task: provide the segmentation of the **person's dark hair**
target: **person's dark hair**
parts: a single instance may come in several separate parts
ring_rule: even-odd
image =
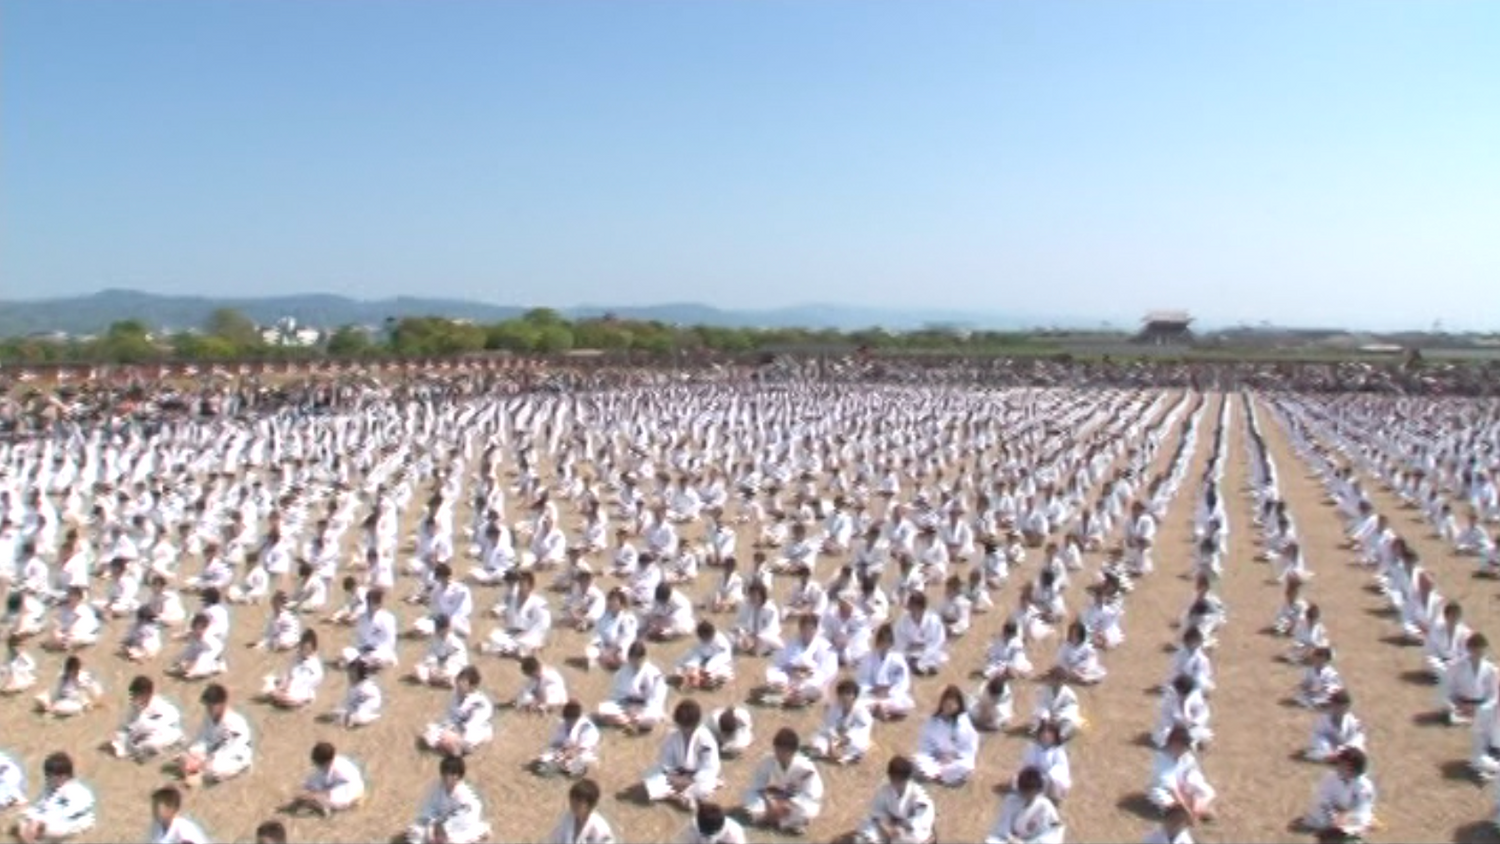
[[[698,806],[696,816],[696,825],[700,834],[707,836],[714,836],[721,832],[725,826],[726,816],[721,806],[713,802],[701,802]]]
[[[794,752],[800,750],[801,745],[800,738],[795,730],[784,727],[777,731],[773,738],[773,747],[778,750],[788,750]]]
[[[313,764],[321,767],[330,764],[334,759],[336,755],[336,748],[332,743],[326,742],[319,742],[313,746],[310,757]]]
[[[256,842],[267,842],[267,844],[286,844],[287,834],[284,824],[280,821],[272,820],[258,824],[255,832]]]
[[[447,755],[441,761],[439,767],[439,772],[441,776],[455,776],[461,779],[466,775],[466,765],[464,760],[461,756],[451,755]]]
[[[227,703],[229,699],[228,691],[222,684],[214,683],[207,686],[200,695],[200,703],[207,706],[223,704]]]
[[[673,711],[673,720],[676,725],[683,728],[690,728],[698,726],[702,720],[702,712],[700,704],[694,699],[688,698],[679,702]]]
[[[167,808],[175,812],[181,808],[182,796],[180,792],[176,787],[168,785],[157,789],[151,794],[151,801],[153,805]]]
[[[45,758],[43,765],[43,772],[45,778],[59,777],[70,778],[74,777],[74,762],[66,752],[54,752]]]
[[[887,766],[887,775],[890,779],[904,782],[909,781],[913,778],[915,771],[914,766],[910,759],[901,755],[897,755],[890,760]]]
[[[1045,782],[1042,772],[1034,767],[1026,767],[1019,772],[1016,778],[1016,790],[1023,793],[1038,793],[1044,789]]]
[[[601,789],[593,779],[585,778],[576,782],[570,787],[568,797],[570,802],[582,803],[590,809],[596,808],[601,796]]]

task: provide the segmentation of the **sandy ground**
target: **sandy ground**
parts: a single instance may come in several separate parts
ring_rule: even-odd
[[[1368,577],[1348,564],[1340,526],[1263,403],[1260,419],[1316,576],[1308,597],[1322,604],[1344,674],[1369,729],[1383,825],[1377,840],[1465,841],[1494,839],[1483,824],[1494,804],[1461,770],[1469,743],[1468,731],[1424,724],[1434,704],[1433,687],[1412,680],[1421,652],[1386,642],[1394,624],[1374,614],[1380,600],[1363,588]],[[1273,661],[1285,643],[1264,634],[1281,598],[1266,565],[1254,561],[1243,404],[1233,395],[1224,481],[1232,537],[1220,591],[1231,613],[1215,662],[1220,688],[1212,699],[1217,742],[1202,760],[1221,796],[1219,821],[1196,831],[1202,841],[1278,841],[1293,838],[1286,824],[1305,809],[1322,770],[1292,757],[1307,739],[1314,716],[1283,703],[1298,678],[1297,669]],[[185,810],[219,840],[250,840],[257,822],[270,818],[308,772],[307,755],[314,741],[329,740],[362,763],[371,776],[371,799],[358,811],[333,820],[285,819],[294,841],[381,841],[405,828],[435,777],[437,760],[414,746],[422,725],[441,716],[449,694],[385,680],[387,711],[376,725],[352,733],[316,722],[343,695],[343,679],[331,674],[312,712],[282,713],[249,701],[264,675],[283,669],[287,657],[244,650],[245,641],[262,627],[263,609],[236,609],[228,685],[257,731],[256,767],[239,780],[189,794]],[[1125,645],[1105,657],[1110,676],[1101,687],[1080,691],[1090,728],[1070,746],[1076,789],[1062,809],[1070,841],[1139,841],[1155,823],[1141,802],[1152,756],[1141,737],[1156,721],[1159,698],[1147,689],[1165,679],[1175,622],[1189,602],[1190,521],[1221,396],[1212,396],[1185,480],[1158,535],[1157,570],[1129,597]],[[0,746],[26,762],[35,789],[40,757],[58,748],[73,752],[82,777],[95,788],[102,806],[92,840],[141,840],[149,827],[147,794],[171,778],[158,767],[115,760],[97,749],[117,725],[133,668],[100,648],[84,657],[109,691],[109,708],[63,722],[30,714],[30,697],[0,701]],[[858,826],[890,755],[914,750],[922,718],[950,682],[972,691],[971,671],[1014,600],[1018,582],[1035,574],[1041,552],[1034,552],[967,636],[953,647],[949,670],[917,684],[918,718],[878,728],[873,755],[857,768],[822,769],[829,797],[808,838],[828,841]],[[553,722],[504,712],[497,717],[498,740],[471,757],[469,771],[501,841],[544,840],[564,808],[567,781],[538,779],[521,769],[544,743]],[[622,795],[657,757],[660,736],[629,738],[607,732],[597,777],[606,795],[600,809],[623,841],[675,840],[687,818],[669,807],[638,805]],[[984,738],[977,779],[960,790],[935,788],[941,841],[980,841],[994,822],[999,802],[989,789],[1015,772],[1025,739],[1002,734]],[[1473,626],[1486,631],[1495,612],[1492,586],[1468,577],[1473,566],[1455,559],[1404,511],[1399,528],[1415,540],[1445,593],[1463,601]],[[736,805],[775,729],[786,725],[810,737],[822,713],[756,710],[756,745],[747,758],[727,763],[721,801]],[[584,635],[556,632],[547,659],[563,669],[573,695],[591,704],[603,698],[610,677],[561,664],[583,650]],[[741,659],[736,683],[700,698],[707,708],[740,701],[761,679],[765,661]],[[476,657],[492,696],[508,700],[521,684],[515,662]],[[162,678],[159,664],[146,669],[184,710],[190,730],[201,720],[197,687]],[[653,648],[654,660],[666,669],[687,644]],[[1035,687],[1025,682],[1017,688],[1017,715],[1028,715]],[[39,653],[43,685],[55,677],[60,658]],[[402,644],[403,665],[415,663],[426,645],[412,640]],[[351,634],[321,628],[327,653]],[[499,590],[478,588],[476,610],[494,605]],[[1052,642],[1031,650],[1033,662],[1051,664]],[[393,605],[405,627],[416,615],[416,607]],[[1174,448],[1175,432],[1162,443],[1158,471]],[[752,840],[783,840],[774,834],[752,830]],[[1068,603],[1078,609],[1083,598],[1075,586]],[[467,506],[462,504],[456,524],[466,524]],[[1088,555],[1091,574],[1101,559]],[[705,576],[694,593],[709,590]],[[1395,507],[1389,494],[1378,505]]]

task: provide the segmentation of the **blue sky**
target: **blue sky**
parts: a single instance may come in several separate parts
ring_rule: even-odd
[[[641,304],[693,300],[732,308],[821,302],[1127,321],[1152,308],[1185,308],[1211,322],[1500,327],[1500,3],[1378,0],[856,2],[385,0],[0,0],[0,298],[33,298],[115,288],[244,295],[322,291],[362,296],[439,295],[517,304]]]

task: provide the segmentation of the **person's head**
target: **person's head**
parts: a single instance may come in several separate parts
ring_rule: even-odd
[[[279,821],[273,820],[261,823],[256,829],[255,834],[256,844],[287,844],[287,833],[284,824]]]
[[[710,838],[721,833],[725,827],[726,817],[724,810],[719,804],[713,802],[705,801],[698,804],[696,813],[695,822],[697,830],[701,836]]]
[[[638,640],[632,643],[627,652],[627,659],[631,666],[638,669],[645,663],[647,655],[647,650],[645,644]]]
[[[76,655],[71,655],[65,660],[62,673],[64,677],[71,679],[77,679],[80,675],[82,671],[82,659]]]
[[[925,593],[918,591],[912,593],[907,600],[907,611],[912,617],[920,619],[925,615],[927,609],[928,603]]]
[[[333,763],[337,754],[335,746],[328,742],[318,742],[313,747],[310,755],[311,763],[318,769],[327,770]]]
[[[456,674],[454,680],[456,690],[461,694],[468,694],[479,688],[481,681],[481,676],[478,668],[473,665],[467,665]],[[533,663],[537,663],[534,657],[528,657]],[[539,663],[537,669],[539,674]],[[525,667],[523,664],[523,672]]]
[[[1202,630],[1196,626],[1190,626],[1183,635],[1183,646],[1189,650],[1196,650],[1202,647],[1204,639]]]
[[[741,720],[735,707],[725,707],[718,715],[716,722],[720,736],[727,738],[735,736],[745,725]]]
[[[789,765],[800,749],[800,739],[796,731],[790,728],[783,727],[773,736],[773,753],[778,762],[784,767]]]
[[[567,723],[571,724],[576,722],[583,716],[583,707],[581,702],[575,698],[567,701],[562,708],[561,713],[562,719]]]
[[[702,723],[702,712],[700,704],[694,699],[689,698],[680,701],[676,706],[673,712],[673,723],[685,733],[690,733]]]
[[[985,694],[994,699],[998,700],[1004,697],[1008,689],[1008,680],[1006,674],[1003,672],[987,680],[984,688]]]
[[[890,784],[899,791],[903,791],[912,780],[915,772],[914,766],[910,759],[902,755],[896,755],[888,762],[886,774]]]
[[[623,588],[616,587],[608,592],[606,596],[606,607],[609,612],[613,614],[618,614],[624,611],[628,603],[628,596]]]
[[[585,778],[574,783],[570,788],[568,794],[568,803],[570,811],[577,817],[586,818],[596,809],[601,796],[601,790],[599,786],[593,779]]]
[[[208,615],[204,613],[197,613],[192,618],[190,622],[190,630],[193,635],[201,639],[206,636],[211,625],[211,621]]]
[[[1320,646],[1315,648],[1311,651],[1310,658],[1311,663],[1318,668],[1327,665],[1332,661],[1333,655],[1332,649],[1326,646]]]
[[[440,780],[447,791],[452,792],[466,775],[466,765],[462,756],[448,755],[441,760],[439,767]]]
[[[1353,747],[1345,747],[1338,754],[1335,760],[1336,769],[1344,779],[1349,780],[1362,776],[1366,773],[1368,766],[1368,760],[1364,751]]]
[[[54,752],[45,758],[43,765],[43,776],[49,786],[55,787],[70,780],[74,777],[74,762],[66,752]]]
[[[700,620],[696,626],[695,631],[696,638],[701,642],[706,644],[712,641],[717,634],[717,630],[714,624],[708,620]]]
[[[962,691],[955,685],[949,685],[942,691],[935,714],[939,717],[951,720],[955,719],[965,711],[965,699]]]
[[[1049,719],[1041,722],[1038,726],[1036,732],[1036,741],[1044,747],[1053,747],[1060,743],[1061,739],[1060,727],[1056,722]]]
[[[1352,705],[1352,697],[1346,689],[1338,689],[1330,695],[1328,703],[1329,708],[1333,714],[1341,716],[1349,711]]]
[[[818,617],[810,614],[804,614],[799,617],[798,622],[798,631],[801,641],[805,644],[810,644],[818,634],[819,631],[820,621]]]
[[[372,675],[372,670],[369,664],[362,660],[355,660],[348,663],[346,670],[348,677],[348,681],[352,684],[357,684],[365,681]]]
[[[214,683],[207,686],[200,696],[200,702],[205,708],[210,718],[215,721],[221,719],[228,707],[229,696],[226,688],[222,684]]]
[[[180,810],[181,806],[181,794],[177,788],[169,785],[158,789],[151,794],[151,803],[153,815],[156,821],[164,827],[174,819]]]
[[[1035,767],[1028,766],[1020,771],[1016,777],[1016,790],[1023,798],[1029,802],[1044,792],[1045,782],[1042,772]]]
[[[1483,658],[1488,649],[1488,642],[1484,634],[1476,632],[1469,637],[1466,645],[1468,653],[1471,659],[1476,662]]]
[[[892,625],[888,623],[883,623],[876,631],[874,638],[874,649],[882,653],[887,651],[894,645],[894,631]]]
[[[148,703],[154,695],[154,682],[150,677],[143,675],[137,675],[128,685],[128,697],[131,703],[138,706],[143,706]]]
[[[860,689],[858,682],[849,677],[839,681],[835,688],[835,693],[838,700],[846,709],[853,706],[859,697]]]
[[[529,678],[536,679],[541,674],[541,662],[534,656],[529,655],[520,659],[520,669],[523,675]]]
[[[1075,620],[1068,626],[1067,637],[1068,641],[1075,646],[1084,644],[1088,638],[1087,630],[1084,624],[1079,620]]]
[[[1305,618],[1310,626],[1317,623],[1321,620],[1321,609],[1319,605],[1315,603],[1309,603],[1305,611]]]

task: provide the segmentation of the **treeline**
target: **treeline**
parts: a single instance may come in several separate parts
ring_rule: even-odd
[[[323,334],[311,345],[285,341],[278,335],[268,341],[261,328],[237,310],[217,310],[199,330],[162,335],[138,320],[117,321],[96,337],[63,339],[32,337],[0,340],[0,364],[107,363],[134,364],[154,362],[376,357],[380,356],[431,357],[498,351],[532,354],[556,354],[583,349],[667,356],[681,352],[717,352],[729,354],[774,351],[854,349],[981,353],[1045,353],[1056,349],[1029,334],[991,331],[962,332],[939,329],[893,332],[877,328],[846,332],[830,329],[769,329],[671,325],[662,322],[621,320],[609,317],[570,321],[552,309],[532,309],[518,318],[490,324],[478,324],[435,317],[393,319],[380,326],[344,326]]]

